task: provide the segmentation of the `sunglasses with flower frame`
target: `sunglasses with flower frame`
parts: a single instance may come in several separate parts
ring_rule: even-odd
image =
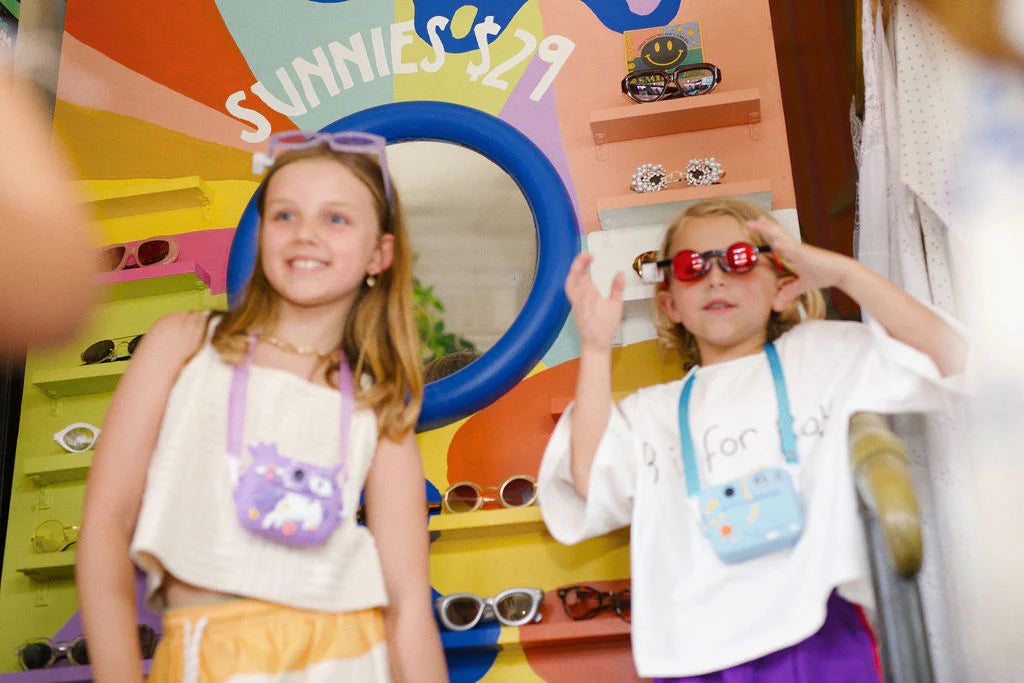
[[[268,142],[268,153],[254,152],[252,166],[254,175],[261,175],[275,163],[278,152],[306,148],[326,144],[334,151],[361,154],[375,155],[379,163],[386,197],[391,201],[391,191],[386,159],[386,139],[380,135],[359,131],[320,132],[316,131],[285,131],[271,135]]]
[[[57,661],[62,658],[66,658],[74,665],[89,665],[89,660],[84,636],[80,636],[70,642],[56,643],[47,638],[40,638],[27,641],[16,649],[19,663],[23,670],[33,670],[49,668]],[[150,659],[154,654],[159,637],[153,628],[144,624],[138,624],[138,634],[141,654],[144,659]]]
[[[542,617],[539,610],[544,598],[544,592],[537,588],[511,588],[502,591],[493,597],[483,598],[471,593],[458,593],[438,597],[435,601],[435,610],[444,629],[455,631],[463,631],[471,629],[480,623],[495,621],[508,626],[520,626],[533,622],[539,622]]]
[[[709,274],[714,259],[724,273],[745,274],[751,272],[758,262],[760,253],[770,254],[771,260],[780,273],[785,269],[770,246],[756,246],[743,242],[737,242],[725,249],[698,252],[691,250],[682,250],[671,258],[659,261],[653,260],[642,262],[643,254],[638,259],[640,276],[644,282],[653,284],[665,281],[662,269],[671,266],[673,275],[678,279],[685,282],[695,281]]]
[[[709,63],[686,64],[672,71],[657,69],[635,71],[628,74],[622,79],[621,86],[622,92],[632,100],[639,103],[648,103],[668,99],[701,95],[711,92],[721,81],[721,72],[719,68]]]
[[[584,620],[593,618],[602,611],[613,611],[622,619],[627,622],[631,622],[631,589],[627,588],[621,591],[602,591],[589,586],[579,585],[572,585],[557,589],[557,593],[562,602],[566,614],[573,620]]]

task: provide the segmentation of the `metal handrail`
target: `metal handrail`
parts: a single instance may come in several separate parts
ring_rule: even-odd
[[[921,568],[923,547],[920,515],[907,467],[906,452],[901,441],[890,429],[884,417],[877,414],[860,412],[850,418],[850,456],[859,495],[861,516],[865,527],[877,610],[877,639],[885,682],[927,683],[934,680],[921,600],[915,576]]]
[[[921,568],[923,551],[920,514],[911,481],[907,469],[906,451],[900,439],[890,430],[884,417],[875,413],[859,412],[850,418],[850,455],[859,492],[865,504],[881,525],[894,569],[904,578],[913,578]]]

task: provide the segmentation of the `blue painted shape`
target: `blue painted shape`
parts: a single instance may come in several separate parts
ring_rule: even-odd
[[[390,142],[423,139],[450,142],[472,149],[491,159],[516,181],[532,210],[536,225],[538,260],[534,284],[521,311],[505,334],[480,358],[457,372],[425,386],[423,407],[417,429],[423,431],[440,427],[481,410],[512,388],[537,364],[557,337],[570,311],[562,286],[574,256],[579,252],[579,232],[572,202],[554,166],[532,141],[512,126],[491,115],[472,108],[444,102],[416,101],[381,105],[350,115],[326,127],[324,131],[359,130],[381,134]],[[258,222],[255,194],[242,214],[230,251],[227,276],[228,299],[235,306],[252,270],[255,257]]]
[[[673,22],[681,5],[681,0],[661,0],[656,8],[647,14],[641,15],[632,11],[625,0],[581,0],[608,29],[621,33],[630,30],[665,26]]]
[[[450,683],[474,683],[482,678],[491,668],[501,648],[497,643],[500,632],[500,625],[496,622],[489,622],[468,631],[456,632],[443,630],[435,611],[435,617],[440,632],[448,669]],[[432,604],[441,594],[432,587]]]
[[[478,8],[473,22],[474,26],[488,16],[492,16],[495,22],[500,28],[498,34],[486,37],[488,44],[494,42],[504,31],[518,11],[528,0],[462,0],[416,0],[414,8],[414,25],[416,34],[426,43],[430,44],[430,37],[427,31],[427,24],[434,16],[442,16],[448,19],[449,23],[444,30],[438,30],[437,34],[447,54],[458,54],[478,50],[479,46],[472,28],[463,38],[455,38],[450,31],[451,27],[450,22],[456,11],[466,5]]]

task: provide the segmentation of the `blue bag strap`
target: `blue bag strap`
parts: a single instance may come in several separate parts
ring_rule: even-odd
[[[776,393],[780,435],[782,449],[788,464],[794,464],[798,462],[795,436],[793,428],[793,422],[786,385],[777,351],[771,342],[766,342],[764,346],[771,370]]]
[[[788,464],[796,464],[798,460],[793,422],[785,381],[777,351],[771,342],[766,342],[764,348],[772,374],[776,394],[781,447]],[[695,370],[686,378],[679,400],[678,410],[681,444],[681,453],[688,497],[696,495],[701,491],[701,485],[689,421],[688,407],[696,372]]]
[[[678,406],[682,456],[684,472],[688,496],[693,496],[700,492],[700,483],[699,474],[696,464],[693,442],[688,417],[688,410],[690,395],[692,391],[696,370],[690,373],[683,387]]]

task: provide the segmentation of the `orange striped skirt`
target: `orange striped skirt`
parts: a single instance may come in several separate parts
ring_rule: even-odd
[[[298,683],[357,681],[373,682],[390,680],[383,617],[379,608],[343,613],[327,613],[300,609],[249,599],[239,599],[225,602],[166,610],[163,619],[164,632],[155,654],[148,680],[152,682],[221,683]]]

